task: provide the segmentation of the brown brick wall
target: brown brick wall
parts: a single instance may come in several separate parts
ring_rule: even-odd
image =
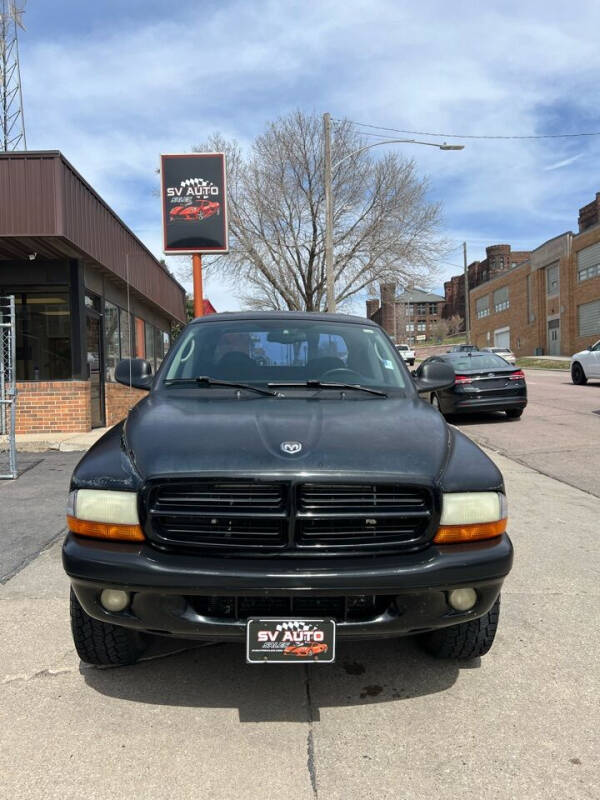
[[[532,270],[530,263],[526,262],[513,270],[477,287],[470,292],[472,342],[480,347],[494,346],[494,330],[509,326],[511,347],[517,355],[534,355],[537,348],[542,348],[545,355],[549,354],[550,344],[548,340],[548,317],[560,316],[560,350],[562,355],[569,356],[585,348],[600,338],[600,333],[581,338],[578,333],[578,305],[600,299],[600,277],[592,278],[581,283],[577,282],[577,251],[600,241],[600,224],[573,237],[572,250],[558,259],[560,280],[559,294],[549,297],[546,293],[546,266]],[[510,309],[496,313],[493,307],[493,291],[504,286],[509,286]],[[476,315],[476,299],[490,294],[490,315],[477,320]],[[534,319],[529,319],[527,275],[531,275],[530,286]]]
[[[147,395],[146,391],[128,387],[120,384],[110,382],[105,384],[105,397],[106,425],[111,426],[125,418],[129,410],[140,400]]]
[[[86,381],[39,381],[34,382],[17,382],[16,433],[77,432],[91,430],[90,384]]]
[[[595,226],[575,236],[573,240],[573,256],[572,260],[573,266],[571,273],[571,291],[573,300],[571,305],[570,332],[572,347],[571,353],[579,352],[600,339],[600,333],[585,337],[579,337],[577,307],[582,304],[600,299],[600,276],[578,283],[577,278],[577,252],[600,241],[600,223]],[[596,197],[600,212],[600,192]]]
[[[581,232],[599,223],[600,221],[600,192],[598,192],[592,202],[579,209],[578,227],[580,232]]]
[[[509,244],[497,244],[486,247],[486,259],[480,262],[476,261],[471,263],[468,267],[469,290],[474,289],[483,283],[510,271],[513,263],[519,265],[528,260],[530,254],[529,251],[513,251]],[[464,283],[464,273],[454,276],[444,284],[446,303],[443,310],[443,318],[449,318],[456,314],[464,318],[465,314]]]
[[[381,309],[380,324],[393,339],[396,335],[395,298],[396,296],[396,284],[380,284],[381,302]]]

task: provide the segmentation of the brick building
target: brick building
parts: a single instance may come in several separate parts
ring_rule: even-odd
[[[509,346],[518,355],[569,355],[585,348],[600,338],[600,192],[594,201],[579,210],[579,233],[566,232],[546,242],[531,252],[527,260],[516,267],[478,286],[470,292],[471,336],[473,343],[479,346]]]
[[[144,393],[115,383],[114,370],[119,359],[134,356],[146,358],[157,370],[169,346],[171,326],[185,321],[185,290],[58,151],[0,152],[0,295],[15,295],[16,312],[17,433],[38,432],[83,431],[116,423]]]
[[[391,337],[394,341],[412,343],[416,341],[424,341],[432,336],[431,328],[441,317],[445,301],[444,297],[415,288],[407,288],[398,296],[396,292],[396,284],[381,284],[380,289],[381,305],[379,299],[369,299],[366,304],[367,317],[379,323]]]
[[[497,244],[486,247],[486,259],[482,261],[474,261],[468,266],[469,288],[473,289],[483,283],[511,270],[528,259],[529,251],[513,251],[509,244]],[[444,283],[445,303],[443,310],[443,317],[448,319],[456,314],[465,319],[465,296],[464,273],[460,273]]]

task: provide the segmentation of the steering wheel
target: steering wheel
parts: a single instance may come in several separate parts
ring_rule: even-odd
[[[346,383],[362,383],[362,377],[359,373],[347,368],[336,368],[327,371],[321,375],[321,380],[333,382]]]

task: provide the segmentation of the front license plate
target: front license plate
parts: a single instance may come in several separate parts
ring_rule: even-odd
[[[309,662],[330,663],[335,660],[335,622],[332,618],[312,619],[266,618],[250,618],[247,624],[247,663],[262,663],[269,662],[298,664]]]

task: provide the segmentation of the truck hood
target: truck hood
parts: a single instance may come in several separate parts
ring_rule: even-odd
[[[183,389],[165,393],[152,393],[131,411],[125,425],[125,445],[142,479],[164,476],[235,473],[244,475],[283,473],[307,475],[311,473],[392,474],[399,479],[432,483],[441,473],[449,455],[450,441],[449,429],[439,413],[416,397],[342,399],[312,396],[279,398],[206,396]],[[281,448],[282,442],[299,442],[303,446],[298,454],[285,454]]]

